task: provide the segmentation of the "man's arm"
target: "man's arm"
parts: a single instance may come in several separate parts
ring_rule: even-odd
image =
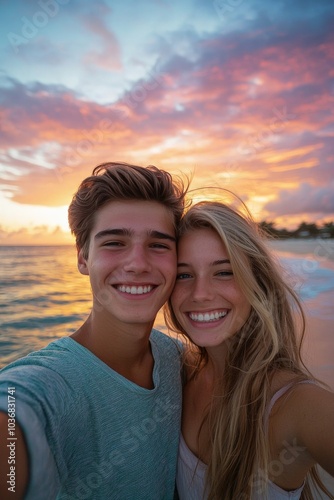
[[[0,498],[3,500],[22,500],[28,484],[29,470],[29,462],[27,449],[22,431],[16,422],[15,427],[15,435],[10,436],[9,431],[8,420],[8,416],[5,412],[0,412]]]

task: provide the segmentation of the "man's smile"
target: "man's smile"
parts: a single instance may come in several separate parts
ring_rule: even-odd
[[[137,286],[131,285],[116,285],[115,288],[121,292],[133,295],[142,295],[151,292],[154,287],[151,285],[141,285]]]

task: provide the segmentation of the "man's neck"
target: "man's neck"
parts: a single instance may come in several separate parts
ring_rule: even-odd
[[[149,338],[153,324],[148,325],[138,324],[123,325],[115,324],[110,320],[108,324],[107,318],[98,318],[91,314],[86,321],[72,336],[73,339],[86,348],[112,369],[129,380],[150,390],[153,386],[152,375],[154,361],[149,340]]]

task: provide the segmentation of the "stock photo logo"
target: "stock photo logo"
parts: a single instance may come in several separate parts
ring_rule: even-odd
[[[49,23],[59,12],[62,6],[67,5],[70,0],[38,0],[37,3],[41,9],[35,11],[31,18],[24,16],[20,18],[21,26],[18,32],[11,31],[7,33],[7,38],[15,53],[19,52],[21,46],[27,44],[39,34],[41,29],[45,28]]]

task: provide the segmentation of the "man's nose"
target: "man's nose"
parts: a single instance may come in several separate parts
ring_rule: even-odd
[[[151,270],[151,266],[149,256],[146,248],[139,244],[133,246],[129,252],[127,258],[127,260],[124,266],[124,270],[127,272],[133,272],[140,273]]]

